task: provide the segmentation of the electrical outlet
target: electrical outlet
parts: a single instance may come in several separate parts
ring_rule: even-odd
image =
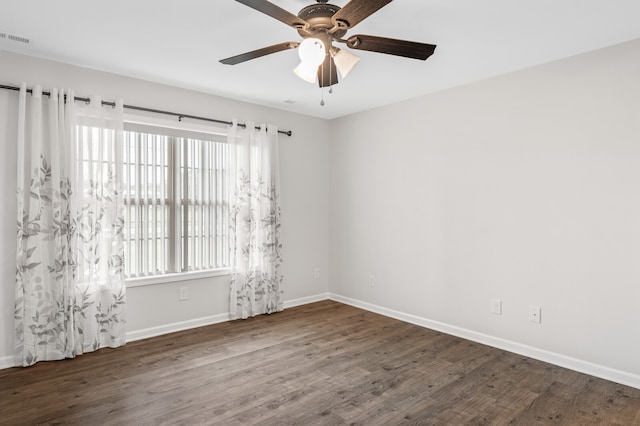
[[[375,285],[375,276],[373,275],[369,275],[368,282],[368,283],[370,287],[374,287]]]
[[[316,267],[313,272],[313,275],[314,279],[319,279],[320,277],[320,268]]]
[[[179,292],[179,301],[184,301],[188,300],[189,296],[189,288],[187,287],[180,287]]]
[[[498,315],[502,315],[502,301],[499,299],[492,299],[491,302],[491,313]]]
[[[540,307],[531,305],[530,307],[529,305],[529,321],[537,323],[541,323],[541,309]]]

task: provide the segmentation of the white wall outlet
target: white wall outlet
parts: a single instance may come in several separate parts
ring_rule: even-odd
[[[319,279],[320,277],[320,268],[316,267],[313,272],[313,275],[314,279]]]
[[[373,275],[369,275],[368,281],[368,285],[371,287],[374,287],[375,285],[375,276]]]
[[[179,301],[184,301],[188,300],[189,296],[189,288],[187,287],[180,287],[179,292]]]
[[[491,313],[498,315],[502,315],[502,301],[499,299],[491,299]]]
[[[529,321],[537,323],[541,323],[541,309],[540,307],[531,305],[530,307],[529,305]]]

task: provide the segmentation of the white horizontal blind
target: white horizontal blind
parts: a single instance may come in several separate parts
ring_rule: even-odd
[[[157,134],[146,131],[125,131],[124,145],[125,253],[127,278],[137,278],[183,272],[209,270],[227,267],[229,263],[227,235],[228,219],[228,195],[226,185],[228,154],[227,144],[223,142],[173,136],[159,128]]]

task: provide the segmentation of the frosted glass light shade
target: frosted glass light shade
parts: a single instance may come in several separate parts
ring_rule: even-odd
[[[306,38],[299,44],[298,49],[298,53],[300,58],[302,62],[311,66],[318,66],[323,63],[326,54],[324,43],[320,40],[316,38]]]
[[[293,71],[298,77],[310,83],[315,83],[317,76],[318,65],[309,65],[302,61]]]
[[[307,38],[302,41],[298,47],[298,52],[301,62],[294,70],[295,74],[302,79],[310,83],[316,83],[317,75],[318,68],[324,61],[326,53],[324,44],[321,40],[314,38]]]
[[[350,73],[353,68],[358,62],[360,58],[348,52],[332,46],[331,53],[334,60],[336,67],[340,73],[342,78],[344,78]]]

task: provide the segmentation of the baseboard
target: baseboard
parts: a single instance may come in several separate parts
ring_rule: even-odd
[[[190,329],[224,322],[230,320],[229,313],[203,317],[181,322],[171,323],[145,329],[131,331],[127,332],[127,342],[145,339],[171,333]]]
[[[127,341],[130,342],[158,336],[171,333],[224,322],[231,320],[230,313],[224,313],[216,315],[199,318],[181,322],[167,324],[140,330],[136,330],[127,332]],[[293,307],[329,299],[329,292],[317,295],[285,301],[283,304],[285,309]]]
[[[640,389],[640,375],[618,370],[560,354],[544,350],[519,343],[455,326],[382,307],[336,294],[330,292],[329,299],[399,320],[424,327],[511,352],[586,374],[635,388]]]
[[[285,309],[294,307],[304,305],[321,301],[330,299],[330,293],[322,293],[317,295],[285,301],[284,306]]]
[[[0,369],[3,369],[15,367],[16,365],[14,356],[3,356],[5,357],[0,357]]]

